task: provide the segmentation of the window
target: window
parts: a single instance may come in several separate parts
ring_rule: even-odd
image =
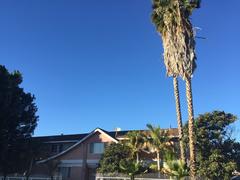
[[[59,167],[59,172],[61,175],[63,179],[70,178],[71,172],[71,167]]]
[[[51,150],[53,153],[59,152],[58,151],[58,145],[54,144],[53,143]]]
[[[105,144],[103,143],[91,143],[90,146],[89,152],[93,154],[102,154],[103,153],[105,148]]]
[[[63,144],[59,144],[58,148],[58,152],[62,152],[63,150]]]
[[[51,148],[52,153],[58,153],[63,151],[63,144],[53,144]]]

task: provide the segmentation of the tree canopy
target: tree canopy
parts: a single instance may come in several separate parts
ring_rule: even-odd
[[[131,151],[132,149],[133,154],[136,158],[137,163],[138,163],[140,159],[139,158],[139,154],[144,145],[144,137],[142,132],[140,131],[130,131],[126,134],[127,140],[126,142],[125,140],[125,144],[130,147]]]
[[[99,163],[98,173],[119,173],[121,172],[120,163],[121,160],[126,160],[130,159],[132,160],[133,155],[131,151],[130,147],[123,144],[117,143],[118,144],[113,143],[106,147],[105,151]]]
[[[212,179],[229,179],[231,176],[233,171],[240,168],[240,143],[235,140],[232,136],[232,131],[231,124],[237,120],[237,117],[230,113],[226,113],[223,111],[214,111],[212,112],[203,114],[199,116],[196,120],[194,125],[196,130],[195,141],[196,141],[197,159],[197,166],[198,174],[205,177]],[[187,123],[185,126],[185,136],[187,133]],[[186,135],[185,137],[185,142],[188,142]]]
[[[134,156],[134,147],[130,146],[129,147],[127,143],[116,143],[118,144],[113,143],[106,147],[105,151],[101,159],[99,164],[99,168],[97,169],[98,173],[109,174],[124,174],[128,175],[133,180],[135,175],[144,173],[148,171],[148,167],[140,161],[137,161]]]
[[[157,30],[161,35],[163,44],[164,52],[164,61],[166,68],[168,76],[179,76],[183,78],[183,79],[187,79],[191,77],[196,67],[196,63],[195,42],[193,30],[192,25],[190,19],[190,15],[192,14],[193,10],[200,7],[200,0],[153,0],[152,22],[155,24]]]
[[[4,175],[14,172],[22,172],[26,168],[23,164],[19,165],[19,163],[26,162],[27,152],[30,148],[29,148],[31,137],[37,125],[38,117],[36,114],[37,108],[34,102],[35,98],[32,94],[24,92],[24,89],[20,86],[23,80],[21,73],[17,71],[10,73],[4,66],[0,65],[0,143],[0,171],[4,173]]]

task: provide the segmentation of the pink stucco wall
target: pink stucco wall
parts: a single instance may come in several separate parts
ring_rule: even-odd
[[[91,154],[89,151],[89,144],[92,143],[112,143],[113,139],[104,133],[101,133],[97,131],[94,134],[78,145],[69,151],[62,155],[56,158],[55,161],[58,160],[56,161],[62,162],[60,161],[78,160],[82,161],[81,168],[80,166],[76,167],[71,167],[71,171],[70,178],[65,179],[68,180],[88,180],[89,174],[93,174],[96,170],[95,168],[91,167],[87,164],[88,159],[92,162],[96,162],[100,159],[102,154]],[[44,174],[48,174],[48,170],[46,170],[46,166],[42,165],[38,165],[38,166],[34,168],[34,173],[37,174],[39,173]]]
[[[100,142],[109,143],[113,142],[113,141],[108,135],[102,134],[98,132],[96,132],[96,133],[77,146],[73,149],[64,155],[59,158],[59,160],[68,159],[85,159],[83,158],[92,159],[98,159],[102,156],[98,154],[93,154],[89,153],[89,144],[92,143],[96,143]]]

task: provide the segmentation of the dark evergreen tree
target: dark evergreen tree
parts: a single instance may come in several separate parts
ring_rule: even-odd
[[[22,76],[19,71],[15,71],[11,74],[4,66],[0,65],[0,172],[5,176],[10,173],[20,172],[24,172],[29,164],[28,165],[29,154],[31,143],[31,137],[37,125],[38,117],[36,114],[37,108],[34,102],[35,98],[32,94],[24,92],[24,89],[20,86],[22,82]]]
[[[194,128],[195,126],[196,134],[194,138],[196,142],[197,158],[197,169],[198,175],[206,177],[210,179],[230,179],[234,170],[239,170],[240,166],[240,143],[235,140],[232,136],[232,128],[231,124],[237,120],[237,117],[230,113],[226,113],[223,111],[213,111],[213,112],[200,115],[195,121]],[[187,135],[187,123],[184,128],[185,135]],[[189,142],[187,136],[185,136],[185,143]]]

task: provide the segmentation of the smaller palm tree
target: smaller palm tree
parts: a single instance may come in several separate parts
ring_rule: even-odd
[[[167,150],[172,147],[169,145],[171,144],[170,141],[168,134],[168,131],[164,130],[162,130],[159,126],[157,127],[152,126],[151,124],[147,124],[147,126],[149,130],[148,134],[146,135],[148,147],[156,153],[157,157],[157,169],[160,173],[161,168],[160,161],[163,157],[160,157],[165,153],[163,152]]]
[[[143,135],[141,131],[131,131],[127,133],[126,138],[127,136],[127,141],[125,141],[125,144],[131,148],[133,152],[133,154],[136,158],[136,161],[138,164],[140,159],[139,154],[140,152],[143,147],[144,143],[144,139]]]
[[[120,163],[120,167],[121,171],[129,176],[131,180],[134,180],[135,176],[135,175],[140,174],[146,173],[148,171],[146,167],[144,167],[142,163],[134,161],[135,160],[131,160],[125,161],[127,160],[121,160]]]
[[[189,170],[186,164],[181,160],[169,160],[171,161],[166,161],[166,163],[164,163],[163,170],[166,174],[167,174],[172,178],[180,180],[184,179],[185,177],[189,175]]]

